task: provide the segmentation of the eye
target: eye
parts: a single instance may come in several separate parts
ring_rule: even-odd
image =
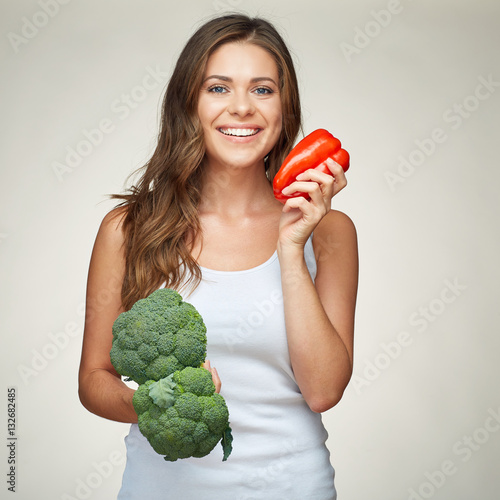
[[[271,94],[275,92],[271,89],[266,87],[260,87],[256,89],[255,88],[255,93],[257,93],[258,95],[262,95]]]
[[[227,92],[227,90],[224,86],[218,85],[214,85],[214,86],[207,88],[208,92],[221,94]]]

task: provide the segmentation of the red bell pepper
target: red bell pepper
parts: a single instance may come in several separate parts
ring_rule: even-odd
[[[341,165],[344,171],[348,171],[350,158],[348,152],[341,148],[341,142],[325,129],[318,129],[305,137],[294,147],[285,159],[282,165],[273,180],[273,189],[275,198],[284,203],[291,197],[302,196],[308,198],[308,195],[304,193],[295,193],[291,196],[282,194],[282,190],[296,180],[296,177],[301,173],[312,168],[331,175],[331,172],[325,162],[327,158],[331,158]]]

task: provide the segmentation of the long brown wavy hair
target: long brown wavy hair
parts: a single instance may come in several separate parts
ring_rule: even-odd
[[[201,270],[192,255],[193,235],[199,235],[201,230],[197,211],[201,192],[200,174],[205,154],[204,137],[197,113],[198,98],[208,58],[221,45],[232,42],[245,42],[254,44],[265,49],[274,57],[278,69],[283,121],[281,134],[265,161],[267,176],[271,182],[294,143],[301,128],[301,113],[297,79],[291,55],[282,38],[273,25],[264,19],[232,14],[212,19],[199,28],[189,40],[179,57],[163,98],[160,127],[157,145],[151,159],[137,171],[144,170],[138,182],[122,194],[112,194],[111,198],[124,200],[116,206],[125,208],[116,212],[123,214],[122,226],[125,239],[125,274],[121,292],[122,304],[126,311],[138,300],[147,296],[164,283],[170,288],[179,288],[190,283],[196,287],[201,278]]]

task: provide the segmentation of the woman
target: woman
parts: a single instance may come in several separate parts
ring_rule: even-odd
[[[127,463],[119,498],[178,499],[203,498],[216,499],[335,499],[334,473],[325,444],[327,435],[319,415],[339,402],[352,373],[354,315],[357,284],[357,248],[355,228],[347,215],[330,209],[332,197],[347,184],[342,168],[332,160],[327,161],[333,177],[311,169],[303,174],[284,193],[306,192],[310,198],[290,198],[284,206],[274,198],[270,182],[296,139],[300,128],[300,109],[297,82],[290,53],[274,27],[264,20],[233,14],[209,21],[193,35],[181,53],[165,94],[158,145],[138,184],[125,194],[113,196],[124,201],[104,218],[96,239],[89,270],[86,320],[80,372],[80,398],[86,409],[108,419],[132,423],[127,443]],[[156,454],[136,427],[137,417],[132,405],[133,390],[124,384],[110,363],[111,327],[117,315],[162,286],[176,289],[201,312],[208,329],[207,357],[219,371],[206,364],[228,405],[234,438],[232,455],[223,463],[217,449],[202,459],[183,459],[169,464]]]

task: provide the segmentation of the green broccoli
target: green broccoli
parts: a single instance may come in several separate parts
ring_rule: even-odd
[[[223,462],[227,459],[232,449],[232,438],[228,420],[229,414],[224,398],[216,392],[210,372],[203,368],[186,367],[182,371],[177,371],[165,378],[155,381],[151,380],[139,386],[133,397],[133,404],[138,417],[139,429],[157,453],[163,455],[165,460],[170,461],[190,457],[203,457],[210,453],[220,440],[223,448]]]
[[[136,302],[129,311],[121,313],[113,324],[113,339],[110,359],[117,372],[140,384],[133,397],[133,404],[138,417],[139,428],[156,452],[165,456],[165,460],[174,461],[181,458],[206,456],[220,440],[223,447],[223,462],[232,451],[232,437],[228,419],[229,415],[224,398],[216,392],[211,373],[201,366],[205,360],[207,340],[206,327],[200,314],[191,304],[184,302],[179,294],[171,289],[158,289],[145,298]]]
[[[150,380],[157,381],[187,366],[200,367],[206,358],[206,327],[201,316],[193,305],[183,301],[181,296],[175,290],[162,288],[155,291],[145,298],[137,301],[130,310],[120,314],[112,326],[113,340],[110,356],[111,361],[118,373],[140,384]]]

